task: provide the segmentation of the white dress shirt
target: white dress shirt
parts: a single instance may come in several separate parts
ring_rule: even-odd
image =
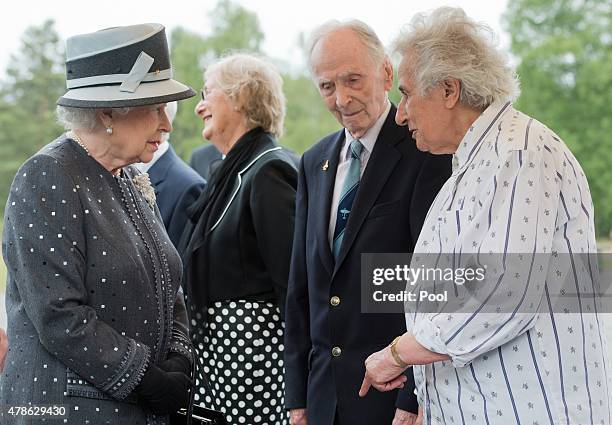
[[[485,303],[465,297],[465,311],[422,312],[415,304],[407,304],[407,327],[421,344],[430,350],[450,356],[451,360],[413,367],[420,404],[424,409],[426,424],[552,424],[611,424],[608,350],[603,325],[597,312],[602,310],[600,300],[593,296],[597,265],[581,263],[576,254],[596,252],[592,201],[587,180],[578,162],[561,139],[541,123],[517,111],[508,103],[490,105],[473,124],[462,140],[455,155],[456,168],[437,196],[429,211],[415,249],[414,261],[427,258],[446,259],[455,265],[482,264],[486,256],[504,265],[498,268],[488,268],[484,287],[490,296],[486,301],[491,313],[476,313]],[[554,307],[554,302],[564,291],[557,283],[568,280],[576,296],[576,312]],[[505,264],[515,260],[524,264]]]
[[[333,197],[331,203],[330,220],[328,230],[328,240],[331,248],[333,246],[333,240],[336,223],[338,206],[343,186],[350,164],[351,156],[349,151],[350,143],[355,139],[347,129],[345,129],[345,139],[342,147],[340,151],[340,157],[335,180]],[[375,144],[381,129],[389,113],[391,106],[390,102],[387,98],[385,110],[371,128],[359,139],[364,147],[361,156],[360,178],[362,177]]]

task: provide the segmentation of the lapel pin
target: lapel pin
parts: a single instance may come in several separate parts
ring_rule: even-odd
[[[327,171],[327,170],[329,167],[329,160],[325,160],[324,164],[322,166],[322,171]]]

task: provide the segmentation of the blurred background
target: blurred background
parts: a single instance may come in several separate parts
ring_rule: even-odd
[[[87,2],[59,0],[32,5],[30,1],[13,3],[9,11],[5,11],[0,34],[0,211],[2,216],[11,180],[22,162],[63,132],[55,119],[55,101],[65,92],[64,47],[66,37],[112,26],[157,21],[165,25],[170,45],[175,78],[197,89],[202,87],[202,72],[211,60],[229,51],[238,50],[258,52],[271,58],[283,73],[287,107],[283,145],[301,153],[321,137],[338,128],[338,124],[325,109],[306,70],[303,49],[304,41],[311,29],[328,19],[358,18],[372,25],[387,46],[414,13],[444,5],[461,6],[470,17],[487,23],[497,35],[500,46],[508,52],[521,81],[522,93],[515,106],[553,129],[571,148],[587,175],[595,206],[595,218],[599,252],[612,252],[612,0],[470,0],[455,2],[426,0],[365,2],[360,6],[353,1],[309,1],[221,0],[217,1],[181,0],[162,2],[137,0],[129,2],[109,0],[93,7]],[[177,153],[187,160],[193,148],[203,143],[201,136],[202,122],[192,113],[198,99],[194,98],[180,103],[171,139]],[[6,269],[0,260],[0,327],[6,327],[4,300]],[[612,280],[612,262],[603,261],[602,278],[609,284]],[[400,95],[395,87],[389,95],[396,104]],[[606,314],[605,321],[612,337],[612,317]]]

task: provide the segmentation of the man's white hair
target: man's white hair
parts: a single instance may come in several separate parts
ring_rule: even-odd
[[[349,30],[353,32],[367,48],[371,60],[377,65],[382,64],[388,57],[384,46],[372,28],[365,23],[359,20],[354,19],[346,21],[330,20],[321,25],[313,30],[306,44],[307,63],[312,75],[313,72],[312,53],[315,47],[320,40],[332,34],[342,30]]]

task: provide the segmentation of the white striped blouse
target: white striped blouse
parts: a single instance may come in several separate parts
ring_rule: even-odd
[[[419,307],[406,306],[407,327],[421,344],[433,351],[450,355],[451,360],[414,368],[418,396],[428,424],[611,424],[608,350],[600,317],[601,301],[592,295],[597,292],[597,264],[581,254],[596,252],[592,201],[586,177],[577,161],[563,141],[544,125],[514,109],[510,103],[489,106],[468,130],[454,156],[452,175],[443,187],[430,209],[417,244],[413,261],[450,261],[454,267],[488,263],[486,278],[479,288],[486,296],[465,298],[460,311],[445,311],[443,306],[433,312],[419,312]],[[572,295],[569,308],[561,303],[569,286]],[[453,295],[465,296],[469,283]]]

